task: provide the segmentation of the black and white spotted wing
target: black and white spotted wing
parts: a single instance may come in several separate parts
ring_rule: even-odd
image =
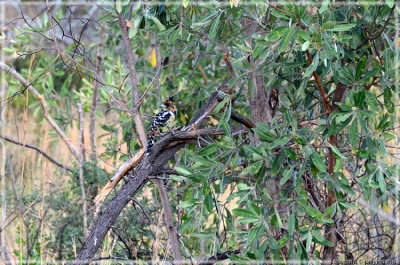
[[[170,111],[160,111],[155,117],[151,125],[150,132],[154,132],[153,131],[158,129],[159,128],[166,126],[166,125],[172,116],[174,114]]]
[[[148,153],[152,150],[151,149],[154,144],[154,137],[157,132],[157,130],[161,129],[164,127],[168,127],[169,123],[173,122],[175,118],[175,112],[169,111],[160,111],[155,117],[151,125],[149,137],[148,141],[147,150],[146,152]]]

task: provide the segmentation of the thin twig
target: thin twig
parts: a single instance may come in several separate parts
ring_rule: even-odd
[[[64,132],[57,123],[53,120],[49,114],[47,104],[43,96],[24,79],[17,71],[5,64],[1,62],[0,63],[0,69],[2,69],[7,71],[13,76],[25,87],[30,90],[35,97],[40,101],[43,111],[43,115],[44,117],[50,124],[55,130],[67,146],[69,149],[71,153],[78,162],[79,160],[79,154],[76,149],[72,144],[70,140],[66,135]]]
[[[64,165],[61,163],[57,161],[48,154],[39,148],[37,146],[25,143],[25,144],[16,140],[13,139],[7,136],[0,134],[0,138],[1,138],[7,141],[20,146],[24,146],[31,149],[35,150],[46,158],[52,163],[59,167],[69,171],[69,172],[73,172],[73,170],[68,166]]]
[[[90,109],[90,117],[89,128],[90,138],[91,152],[92,154],[90,156],[92,161],[96,161],[97,157],[96,146],[96,133],[95,128],[96,120],[95,116],[97,104],[97,94],[99,83],[100,82],[94,81],[93,93],[92,98],[92,103]],[[99,77],[100,73],[100,70],[101,66],[102,58],[101,54],[102,50],[104,35],[104,30],[105,29],[101,28],[98,46],[97,53],[96,73]]]

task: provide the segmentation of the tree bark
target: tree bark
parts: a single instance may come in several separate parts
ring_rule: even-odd
[[[133,118],[135,123],[135,127],[137,134],[139,137],[139,143],[142,147],[146,147],[147,143],[147,138],[137,102],[139,102],[139,92],[137,76],[136,71],[136,60],[133,54],[132,49],[132,44],[131,39],[129,39],[127,26],[124,18],[121,13],[117,12],[118,16],[118,19],[126,51],[127,59],[127,66],[130,72],[130,77],[132,88],[131,87],[132,99],[132,108]]]
[[[84,140],[84,135],[83,130],[84,132],[83,124],[84,122],[83,111],[81,103],[78,103],[79,121],[79,142],[80,148],[79,171],[79,178],[81,193],[82,199],[83,221],[83,225],[84,237],[86,238],[88,234],[87,217],[87,207],[86,196],[83,177],[83,165],[85,161]]]
[[[86,264],[90,262],[101,244],[110,227],[115,223],[116,219],[126,205],[138,191],[149,179],[149,177],[160,171],[165,163],[180,149],[184,146],[186,142],[195,139],[201,136],[220,135],[224,133],[222,129],[203,129],[193,130],[193,126],[198,127],[207,119],[217,105],[220,100],[219,94],[216,91],[207,101],[201,109],[187,126],[180,131],[175,132],[171,132],[159,140],[153,147],[151,153],[145,155],[135,170],[133,175],[129,178],[127,182],[109,204],[104,212],[99,218],[97,222],[93,227],[85,241],[78,255],[72,264]],[[217,90],[225,91],[227,82],[232,78],[228,78]],[[245,129],[241,126],[239,127],[233,127],[231,131],[239,131]]]
[[[171,247],[173,257],[176,264],[181,264],[182,260],[182,258],[179,241],[178,237],[178,233],[175,225],[174,225],[172,213],[167,193],[163,181],[159,179],[156,179],[155,182],[158,188],[161,202],[162,203],[164,216],[164,221],[168,231],[169,243]]]
[[[95,80],[93,89],[92,100],[90,108],[90,116],[89,127],[90,141],[91,151],[90,158],[94,163],[97,159],[96,144],[96,133],[95,129],[96,121],[97,96],[97,93],[99,84],[98,80]],[[102,28],[100,33],[100,37],[98,45],[97,54],[96,70],[95,70],[98,77],[100,75],[100,71],[102,58],[101,53],[102,49],[102,45],[104,37],[104,28]]]

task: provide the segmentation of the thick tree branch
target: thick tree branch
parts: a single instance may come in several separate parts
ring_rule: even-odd
[[[51,156],[36,146],[34,145],[23,143],[8,137],[9,136],[7,136],[0,134],[0,138],[17,145],[24,146],[31,149],[35,150],[42,155],[52,163],[59,167],[69,171],[72,172],[74,171],[68,166],[64,165],[61,163],[52,158]]]
[[[187,127],[183,128],[182,131],[174,131],[169,133],[162,138],[154,145],[150,154],[144,156],[137,166],[133,174],[129,178],[126,184],[122,186],[118,193],[111,201],[90,232],[73,264],[86,264],[90,261],[100,246],[109,229],[114,223],[121,212],[126,205],[134,196],[143,185],[155,174],[160,171],[175,153],[185,145],[185,141],[189,141],[196,139],[200,136],[204,137],[214,135],[220,135],[224,134],[223,130],[211,128],[194,130],[191,126],[200,126],[212,112],[217,105],[220,99],[218,92],[216,92],[207,100],[203,107],[194,117]],[[223,92],[227,89],[226,85],[232,77],[230,77],[217,89]],[[236,132],[245,129],[241,126],[232,128],[232,132]]]

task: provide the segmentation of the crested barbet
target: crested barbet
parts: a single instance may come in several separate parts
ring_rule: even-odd
[[[175,119],[177,109],[175,103],[172,96],[170,98],[164,101],[164,103],[159,107],[161,108],[160,112],[156,115],[151,124],[146,154],[150,152],[152,147],[154,144],[154,139],[155,135],[159,132],[165,132],[169,130],[172,126]]]

